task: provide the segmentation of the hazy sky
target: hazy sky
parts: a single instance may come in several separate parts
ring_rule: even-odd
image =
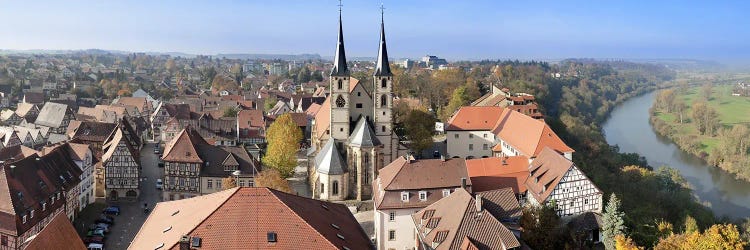
[[[391,57],[418,57],[431,54],[451,59],[513,58],[524,59],[550,59],[574,57],[614,58],[681,58],[731,60],[744,60],[750,57],[750,1],[667,1],[637,0],[615,1],[543,1],[385,0],[386,30]],[[133,51],[183,52],[198,54],[233,53],[317,53],[325,57],[332,57],[335,44],[338,0],[194,1],[109,1],[68,1],[0,0],[0,49],[83,49],[94,48]],[[374,57],[377,51],[381,1],[349,1],[343,3],[344,32],[348,56]]]

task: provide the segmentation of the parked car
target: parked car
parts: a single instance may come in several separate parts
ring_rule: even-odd
[[[160,154],[161,152],[160,153],[160,149],[157,145],[155,148],[154,146],[154,153],[156,154]]]
[[[96,229],[90,230],[87,232],[87,236],[99,236],[104,237],[105,235],[105,231],[102,229],[98,228]]]
[[[165,166],[164,162],[159,161],[161,162],[158,163],[158,167],[160,168],[164,168],[164,164]]]
[[[101,243],[89,243],[88,247],[86,247],[90,250],[104,250],[104,245]]]
[[[434,151],[433,153],[433,157],[436,158],[440,158],[441,155],[439,151]]]
[[[104,214],[113,215],[118,215],[120,214],[120,210],[119,206],[110,206],[106,208],[103,211]]]
[[[163,187],[163,183],[162,179],[157,179],[156,182],[156,189],[161,190]]]
[[[102,229],[107,233],[111,230],[109,230],[109,225],[105,223],[97,223],[96,225],[95,223],[95,228]]]
[[[103,244],[104,240],[104,238],[100,236],[91,236],[87,237],[84,237],[83,240],[84,244],[88,244],[92,243]]]

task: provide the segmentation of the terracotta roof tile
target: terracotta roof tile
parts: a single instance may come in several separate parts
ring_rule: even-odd
[[[574,150],[565,144],[544,121],[538,120],[515,111],[506,109],[502,116],[498,119],[492,132],[507,143],[511,144],[514,148],[530,158],[536,157],[545,147],[549,147],[560,152],[574,152]]]
[[[504,108],[491,106],[484,107],[476,106],[466,106],[460,108],[449,120],[446,130],[492,130],[497,122],[504,113],[507,112]]]
[[[52,218],[52,219],[39,233],[29,238],[29,242],[24,249],[45,249],[68,250],[83,250],[87,249],[74,227],[64,213],[59,213]]]
[[[478,192],[503,188],[510,187],[516,193],[520,194],[526,192],[526,188],[525,183],[529,174],[529,161],[527,157],[523,156],[514,156],[510,157],[495,157],[476,159],[472,159],[466,160],[467,171],[472,183],[472,191]]]

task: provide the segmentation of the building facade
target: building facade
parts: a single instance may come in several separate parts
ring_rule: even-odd
[[[104,144],[103,149],[104,153],[102,159],[105,176],[105,192],[108,200],[118,200],[122,199],[130,201],[136,200],[139,194],[140,176],[140,163],[136,157],[135,149],[125,137],[121,128],[117,128],[111,136],[107,143]]]

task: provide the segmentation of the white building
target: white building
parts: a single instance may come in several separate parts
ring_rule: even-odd
[[[414,249],[417,240],[414,229],[413,214],[445,197],[449,196],[452,192],[463,187],[471,193],[471,183],[468,177],[464,159],[442,159],[416,160],[412,158],[400,157],[379,171],[379,176],[373,184],[374,215],[375,235],[378,250],[399,249]]]

